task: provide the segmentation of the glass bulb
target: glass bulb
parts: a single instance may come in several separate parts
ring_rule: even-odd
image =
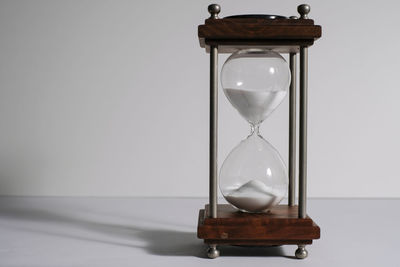
[[[255,125],[261,123],[282,101],[286,95],[290,80],[290,71],[287,63],[281,55],[273,51],[260,49],[245,49],[237,52],[231,55],[224,64],[221,73],[221,81],[224,92],[229,101],[248,122]]]

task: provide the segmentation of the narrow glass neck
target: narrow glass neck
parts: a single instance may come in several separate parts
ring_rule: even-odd
[[[260,124],[251,124],[251,131],[250,135],[260,135],[259,128]]]

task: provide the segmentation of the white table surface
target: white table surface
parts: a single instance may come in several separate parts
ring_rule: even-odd
[[[286,246],[270,248],[221,247],[221,257],[213,260],[205,258],[206,246],[196,236],[198,211],[205,203],[207,199],[177,198],[57,198],[34,197],[0,197],[0,266],[86,266],[139,266],[278,266],[305,266],[334,267],[352,266],[375,267],[379,266],[392,267],[400,266],[400,199],[394,199],[311,199],[308,203],[308,214],[321,226],[321,239],[308,246],[309,256],[306,260],[297,260],[292,257],[297,246]]]

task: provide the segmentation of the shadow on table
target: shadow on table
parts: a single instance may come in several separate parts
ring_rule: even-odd
[[[170,256],[194,256],[202,258],[206,258],[207,245],[203,244],[203,241],[196,238],[196,233],[162,230],[146,230],[138,232],[137,236],[146,241],[148,245],[145,248],[150,254]],[[262,257],[271,256],[269,257],[277,256],[291,258],[295,258],[290,256],[285,256],[282,247],[255,247],[225,246],[220,247],[221,252],[221,256],[264,256]]]
[[[46,235],[57,236],[71,239],[104,243],[120,246],[125,246],[144,249],[150,254],[154,255],[171,256],[192,256],[205,258],[207,247],[201,240],[197,239],[196,233],[165,229],[151,229],[136,225],[134,221],[128,225],[107,223],[88,219],[53,211],[36,209],[31,208],[27,209],[18,204],[18,207],[4,207],[0,206],[0,219],[8,219],[35,222],[34,224],[28,224],[21,226],[20,224],[8,225],[7,227],[18,230],[33,232]],[[224,246],[221,250],[221,255],[226,256],[281,256],[292,258],[289,256],[285,256],[281,247],[267,247],[269,248],[257,247],[250,248],[240,247]],[[144,245],[137,245],[134,241],[144,241]],[[84,234],[81,232],[75,233],[73,229],[80,230],[86,230]],[[61,225],[59,229],[53,225]],[[53,227],[46,227],[51,223]],[[145,221],[145,218],[140,218],[141,221]],[[161,224],[163,222],[155,222]],[[154,222],[149,221],[149,224]]]

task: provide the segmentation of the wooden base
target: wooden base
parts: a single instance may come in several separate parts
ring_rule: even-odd
[[[197,234],[199,239],[204,239],[204,243],[216,245],[218,244],[231,245],[256,246],[265,246],[291,244],[304,245],[312,243],[313,239],[320,239],[320,228],[313,221],[310,217],[302,219],[298,217],[298,206],[279,205],[273,208],[267,213],[248,213],[239,211],[235,209],[230,205],[218,205],[218,211],[217,218],[209,218],[208,213],[208,204],[205,209],[201,209],[199,214],[198,229]]]

